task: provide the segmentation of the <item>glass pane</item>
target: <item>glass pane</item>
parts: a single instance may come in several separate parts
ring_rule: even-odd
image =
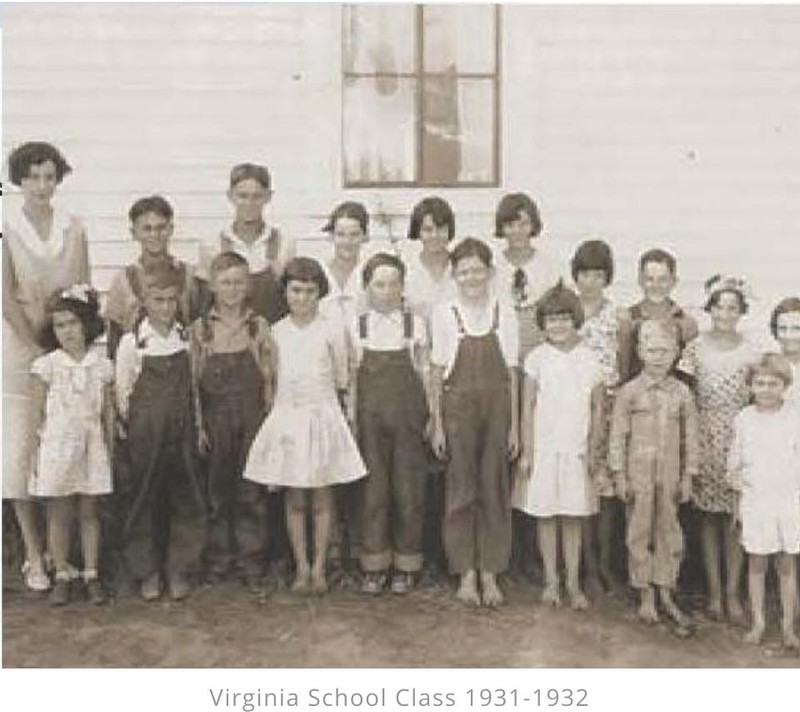
[[[423,9],[423,69],[427,72],[435,72],[456,71],[460,73],[494,73],[496,69],[496,36],[495,31],[496,11],[492,5],[446,5],[426,5]]]
[[[495,82],[488,79],[459,79],[453,74],[447,76],[426,78],[424,83],[422,149],[422,180],[427,185],[446,185],[467,182],[495,183],[494,166],[494,132]]]
[[[344,8],[344,51],[343,64],[345,73],[353,72],[362,73],[413,73],[415,69],[415,7],[411,5],[384,5],[349,5]]]
[[[393,77],[377,77],[373,78],[345,78],[343,100],[345,181],[348,185],[357,182],[409,182],[415,180],[415,116],[416,80]]]

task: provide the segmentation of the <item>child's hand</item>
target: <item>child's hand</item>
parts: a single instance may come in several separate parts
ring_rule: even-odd
[[[198,431],[198,447],[199,451],[202,455],[206,455],[210,452],[211,448],[210,438],[209,440],[208,434],[205,428],[201,426]]]
[[[616,479],[616,491],[618,498],[624,502],[631,502],[633,498],[632,493],[629,489],[627,484],[626,477],[621,476]]]
[[[435,420],[433,416],[429,416],[426,422],[425,428],[423,433],[423,437],[426,442],[432,444],[435,430]]]
[[[116,432],[118,439],[122,441],[127,440],[128,432],[127,423],[119,417],[116,421]]]
[[[514,461],[518,457],[520,450],[519,435],[517,429],[512,427],[509,431],[507,446],[507,453],[510,461]]]
[[[688,478],[681,480],[680,491],[680,503],[684,504],[689,502],[691,498],[692,490],[692,480]]]
[[[434,424],[433,432],[431,440],[431,447],[436,457],[441,460],[445,460],[447,453],[447,446],[446,437],[441,424],[437,420]]]
[[[516,476],[525,478],[526,479],[530,478],[531,472],[531,467],[533,460],[533,453],[528,449],[523,447],[516,467]]]

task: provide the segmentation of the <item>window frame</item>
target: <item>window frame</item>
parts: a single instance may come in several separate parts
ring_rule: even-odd
[[[494,177],[488,181],[462,181],[429,183],[422,180],[423,151],[423,120],[424,80],[429,77],[444,77],[449,75],[444,72],[424,72],[424,4],[415,4],[413,8],[415,13],[414,71],[390,73],[346,71],[344,65],[346,53],[346,38],[343,12],[341,27],[341,105],[340,118],[341,180],[344,189],[409,188],[447,189],[470,188],[498,188],[501,183],[501,156],[502,136],[501,113],[501,75],[502,71],[501,42],[502,6],[498,4],[487,4],[494,12],[494,69],[493,73],[459,72],[455,74],[456,80],[465,79],[491,80],[494,88],[493,115],[492,157],[491,168]],[[345,94],[346,79],[374,78],[387,77],[415,80],[414,105],[415,111],[414,122],[415,152],[414,179],[410,181],[348,180],[346,159]],[[358,7],[358,3],[343,4],[343,11],[352,7]]]

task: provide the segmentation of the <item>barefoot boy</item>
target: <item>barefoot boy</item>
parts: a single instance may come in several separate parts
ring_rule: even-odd
[[[627,504],[627,540],[631,585],[641,593],[639,616],[646,622],[657,622],[656,591],[667,615],[682,630],[686,630],[687,620],[675,603],[673,597],[683,550],[683,536],[678,517],[678,504],[689,500],[693,478],[698,469],[697,412],[690,389],[670,374],[678,349],[678,327],[670,320],[650,320],[642,323],[638,336],[638,355],[643,364],[643,372],[619,389],[612,419],[609,452],[609,466],[616,480],[617,492]]]

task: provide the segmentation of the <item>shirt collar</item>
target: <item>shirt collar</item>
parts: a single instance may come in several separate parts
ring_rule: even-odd
[[[250,251],[259,246],[265,245],[272,233],[272,227],[270,223],[265,221],[264,225],[264,229],[260,235],[252,242],[247,242],[235,234],[232,225],[222,230],[223,237],[229,239],[236,251]]]
[[[165,341],[173,340],[173,339],[182,341],[182,328],[177,321],[175,322],[167,336],[163,336],[152,327],[147,317],[145,317],[139,327],[138,332],[140,339],[156,338]]]
[[[646,390],[656,389],[667,390],[672,386],[672,379],[669,373],[662,377],[655,378],[644,371],[642,371],[639,377],[643,389]]]

